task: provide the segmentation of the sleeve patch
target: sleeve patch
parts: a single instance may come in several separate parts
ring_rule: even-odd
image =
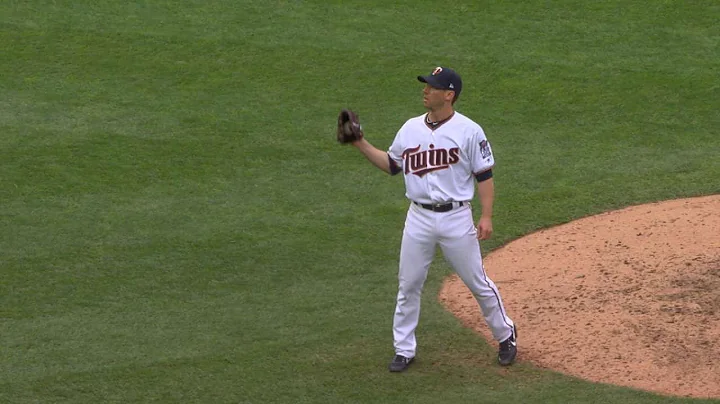
[[[489,144],[487,140],[483,140],[479,142],[480,150],[482,158],[488,158],[491,154],[491,152]]]

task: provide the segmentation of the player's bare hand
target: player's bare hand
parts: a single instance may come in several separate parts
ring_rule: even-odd
[[[492,222],[493,221],[489,218],[484,217],[479,220],[477,227],[477,238],[481,240],[486,240],[490,238],[493,231]]]

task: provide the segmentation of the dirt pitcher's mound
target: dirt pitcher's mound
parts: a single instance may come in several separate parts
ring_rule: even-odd
[[[596,382],[611,383],[671,395],[699,397],[720,397],[720,195],[643,205],[597,215],[534,233],[510,243],[485,258],[485,269],[498,286],[509,314],[518,326],[519,360]],[[440,300],[468,326],[491,338],[475,300],[461,281],[455,276],[447,280],[441,289]]]

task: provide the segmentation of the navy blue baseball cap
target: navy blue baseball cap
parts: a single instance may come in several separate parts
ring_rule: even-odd
[[[445,67],[437,67],[427,76],[418,76],[417,79],[421,82],[426,83],[435,88],[447,90],[451,90],[455,92],[455,99],[459,96],[462,89],[462,81],[460,76],[453,69]]]

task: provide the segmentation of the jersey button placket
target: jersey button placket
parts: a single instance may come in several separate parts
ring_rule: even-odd
[[[433,201],[437,201],[437,196],[438,191],[436,173],[434,172],[430,172],[426,175],[428,176],[428,180],[430,195],[431,200]]]
[[[437,189],[435,185],[434,177],[433,172],[426,173],[426,177],[428,188],[428,195],[432,204],[435,200],[435,194]],[[435,139],[434,140],[435,131],[431,129],[430,133],[430,137],[428,140],[428,144],[431,145],[434,143]],[[428,149],[429,151],[429,146]]]
[[[439,191],[438,184],[437,173],[433,171],[427,174],[429,175],[428,181],[429,181],[431,193],[431,199],[434,201],[439,201]],[[435,144],[437,140],[436,137],[436,131],[432,129],[431,134],[431,143]],[[437,145],[434,146],[437,147]]]

